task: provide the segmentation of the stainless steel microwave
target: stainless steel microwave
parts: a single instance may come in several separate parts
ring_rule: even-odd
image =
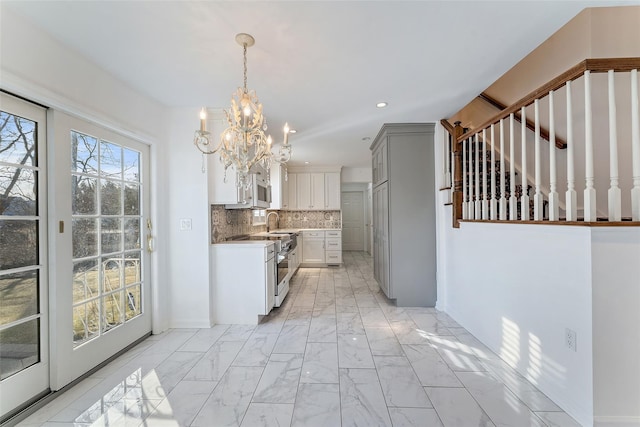
[[[251,174],[251,182],[249,188],[238,188],[238,203],[224,205],[228,209],[244,209],[248,208],[253,209],[268,209],[270,206],[272,198],[271,193],[271,187],[262,176],[262,173],[259,172]]]

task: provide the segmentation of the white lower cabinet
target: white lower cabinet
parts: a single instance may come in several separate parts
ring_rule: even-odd
[[[318,265],[323,265],[325,262],[325,231],[302,231],[302,258],[302,264],[309,266]]]
[[[342,264],[342,259],[341,230],[329,230],[325,232],[325,257],[327,265],[331,265]]]
[[[301,263],[306,267],[310,267],[342,264],[341,230],[304,230],[299,234],[302,241],[302,259]]]
[[[275,249],[273,242],[258,242],[254,241],[250,243],[221,243],[212,245],[211,255],[212,259],[212,306],[214,307],[213,322],[219,324],[257,324],[260,316],[269,314],[275,303],[276,272],[274,259]]]
[[[300,263],[299,252],[300,254],[300,248],[298,245],[294,250],[290,252],[289,257],[289,273],[287,273],[291,276],[295,275]]]

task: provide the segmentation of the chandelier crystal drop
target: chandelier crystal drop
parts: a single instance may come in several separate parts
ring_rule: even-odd
[[[259,101],[255,91],[247,89],[247,49],[255,44],[255,39],[249,34],[241,33],[236,35],[236,42],[243,47],[243,61],[244,73],[243,87],[238,89],[232,96],[230,110],[223,110],[228,126],[221,134],[217,146],[212,138],[212,134],[206,130],[206,108],[202,109],[200,115],[200,129],[195,132],[194,143],[203,154],[211,154],[218,153],[225,170],[225,181],[227,169],[232,166],[236,172],[236,183],[238,187],[248,187],[251,181],[249,177],[255,164],[260,164],[269,172],[272,162],[287,163],[291,157],[291,147],[288,141],[289,127],[286,123],[284,127],[284,139],[276,155],[271,151],[272,137],[265,134],[268,128],[266,119],[263,114],[263,106]]]

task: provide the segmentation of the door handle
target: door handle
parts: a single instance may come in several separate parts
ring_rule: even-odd
[[[154,239],[151,233],[152,233],[152,223],[150,218],[148,218],[147,221],[147,231],[148,229],[147,238],[147,248],[146,248],[149,253],[152,253],[154,250]]]

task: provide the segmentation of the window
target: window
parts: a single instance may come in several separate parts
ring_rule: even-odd
[[[261,209],[259,210],[253,210],[253,220],[252,224],[255,226],[260,225],[266,225],[266,211],[265,209]]]

